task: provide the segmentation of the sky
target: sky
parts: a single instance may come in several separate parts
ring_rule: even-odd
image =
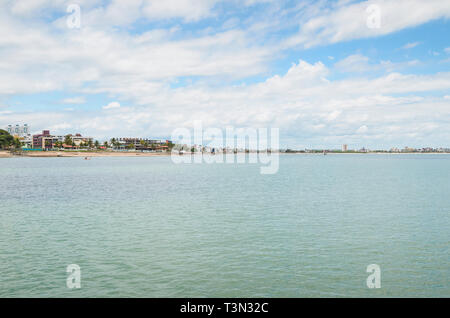
[[[166,140],[177,128],[190,128],[199,120],[205,128],[280,128],[280,147],[297,148],[338,148],[347,143],[350,149],[389,149],[393,147],[450,147],[450,0],[310,1],[272,0],[69,0],[0,0],[0,127],[28,123],[33,133],[48,129],[54,134],[80,133],[103,141],[115,137],[146,137]]]

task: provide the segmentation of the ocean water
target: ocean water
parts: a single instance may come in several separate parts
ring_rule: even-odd
[[[0,159],[0,297],[446,297],[450,297],[450,155],[316,155],[281,155],[278,174],[261,176],[258,164],[174,164],[169,157],[93,158],[87,161],[80,158],[22,158]],[[81,267],[81,289],[68,289],[66,268],[71,263]],[[381,288],[371,290],[366,284],[368,264],[378,264],[381,270]]]

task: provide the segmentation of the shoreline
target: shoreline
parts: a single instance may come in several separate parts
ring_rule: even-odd
[[[349,152],[343,153],[335,152],[337,153],[329,152],[325,154],[328,155],[350,155],[354,154],[359,155],[378,155],[382,154],[391,155],[406,155],[415,154],[424,155],[428,154],[445,155],[450,155],[450,153],[446,152],[402,152],[369,152],[365,153],[361,152]],[[323,155],[323,153],[319,152],[315,153],[281,153],[284,154],[291,155],[291,154],[295,155],[299,154],[300,155]]]
[[[28,157],[43,158],[66,157],[64,158],[73,157],[150,157],[169,156],[173,154],[170,152],[123,152],[101,151],[97,152],[69,151],[42,151],[24,152],[20,154],[13,154],[8,151],[0,151],[0,158],[11,158]],[[434,152],[425,153],[421,152],[399,153],[378,152],[362,153],[353,152],[355,153],[327,153],[327,155],[350,155],[354,154],[363,155],[379,155],[383,154],[388,155],[402,155],[417,154],[424,155],[428,154],[439,155],[450,155],[450,153]],[[277,153],[283,155],[322,155],[322,153]],[[193,155],[197,155],[197,153],[186,153],[185,156]],[[276,152],[271,153],[275,154]]]
[[[85,152],[79,151],[81,152],[73,151],[75,152],[63,151],[34,151],[26,152],[19,154],[13,154],[8,151],[0,151],[0,158],[8,158],[31,157],[39,158],[68,157],[138,157],[136,156],[142,157],[165,156],[172,154],[170,153],[163,153],[165,152],[157,153],[135,152]]]

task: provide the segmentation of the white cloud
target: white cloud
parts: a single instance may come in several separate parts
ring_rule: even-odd
[[[362,125],[364,126],[359,127],[356,132],[356,133],[361,134],[363,134],[367,132],[368,131],[368,127],[366,125]]]
[[[342,111],[340,110],[336,110],[334,111],[333,111],[327,115],[326,116],[326,120],[330,121],[334,121],[335,120],[341,115]]]
[[[143,4],[143,0],[128,0],[126,1],[114,0],[107,5],[94,7],[90,10],[85,10],[82,7],[82,24],[88,27],[99,27],[120,26],[129,24],[139,19],[142,15],[141,11]],[[65,17],[60,20],[62,26],[65,27],[65,22],[66,18]]]
[[[67,122],[62,122],[64,123],[60,123],[53,125],[50,126],[49,129],[55,131],[71,129],[73,127],[72,124],[71,124]]]
[[[109,114],[106,121],[101,117],[88,120],[85,127],[102,131],[119,129],[130,134],[132,130],[137,134],[141,131],[157,135],[170,134],[174,127],[192,127],[194,120],[202,120],[204,125],[213,127],[238,126],[263,127],[281,127],[283,131],[288,131],[302,140],[315,140],[315,138],[331,138],[332,135],[343,136],[339,143],[357,133],[364,134],[370,131],[362,126],[372,127],[370,136],[378,138],[382,135],[387,135],[393,138],[411,132],[409,127],[412,123],[420,125],[422,120],[428,122],[434,113],[439,113],[441,118],[450,118],[450,111],[446,106],[430,98],[411,95],[416,92],[450,89],[450,73],[427,76],[392,74],[371,79],[362,78],[329,81],[324,81],[330,71],[321,63],[310,64],[303,60],[293,66],[283,75],[276,75],[261,83],[244,86],[217,88],[211,88],[200,85],[170,89],[166,88],[149,94],[140,91],[135,93],[136,102],[142,106],[130,108],[125,112]],[[394,125],[401,127],[402,131],[390,132],[385,129]],[[408,94],[404,97],[389,96],[403,93]],[[442,133],[448,131],[443,128]],[[413,133],[421,135],[419,131]]]
[[[71,3],[75,3],[85,10],[91,9],[101,3],[102,0],[78,0],[71,2],[66,1],[68,0],[16,0],[12,1],[4,1],[0,5],[0,7],[3,6],[12,14],[16,16],[23,16],[29,18],[35,17],[38,13],[47,12],[47,13],[51,10],[55,10],[59,12],[65,12],[67,6]]]
[[[410,49],[415,47],[421,44],[421,42],[411,42],[413,43],[408,43],[403,46],[402,48],[405,49]]]
[[[310,47],[323,44],[335,43],[354,39],[374,37],[391,33],[403,29],[416,26],[437,19],[450,17],[450,1],[432,0],[425,1],[419,0],[399,0],[395,1],[381,0],[376,1],[367,1],[345,5],[340,5],[330,8],[320,2],[315,5],[319,7],[305,22],[301,22],[298,33],[285,41],[284,45],[288,47],[293,46]],[[367,21],[370,15],[366,10],[371,5],[376,5],[380,10],[380,28],[368,28]]]
[[[310,63],[299,61],[283,74],[275,75],[260,83],[242,86],[209,87],[201,83],[184,87],[172,88],[166,85],[156,86],[149,91],[138,86],[125,87],[120,95],[133,99],[136,106],[116,108],[116,111],[87,114],[80,112],[76,114],[40,112],[36,114],[17,113],[6,115],[8,122],[32,120],[33,126],[54,127],[60,123],[71,123],[72,127],[67,132],[75,130],[94,136],[98,139],[125,136],[169,136],[175,127],[192,127],[194,120],[202,120],[204,127],[280,127],[282,134],[287,134],[293,139],[283,139],[292,146],[329,144],[338,145],[344,143],[359,144],[362,138],[368,142],[388,141],[397,145],[403,140],[426,138],[443,141],[450,131],[446,123],[450,118],[450,111],[447,100],[417,96],[422,92],[450,90],[450,72],[431,75],[409,75],[395,73],[370,79],[361,77],[356,79],[326,80],[331,71],[322,63]],[[431,130],[424,129],[434,122],[437,127]],[[108,104],[118,106],[118,101]],[[57,131],[60,135],[66,131]]]
[[[369,58],[360,54],[353,54],[355,55],[351,55],[336,63],[335,62],[335,67],[340,70],[346,72],[363,72],[368,71],[371,67],[368,62]]]
[[[417,60],[412,60],[400,62],[382,61],[377,63],[372,61],[368,57],[361,54],[354,54],[350,55],[334,64],[335,69],[341,72],[348,73],[360,73],[372,71],[379,71],[392,72],[418,65],[421,63]]]
[[[86,101],[84,96],[77,96],[79,97],[74,97],[63,99],[61,102],[64,104],[82,104],[86,102]]]
[[[266,3],[270,3],[276,1],[274,0],[245,0],[244,3],[247,6],[251,6],[257,4]]]
[[[143,12],[145,17],[152,20],[157,20],[175,18],[182,18],[186,21],[196,21],[211,15],[211,10],[214,6],[217,0],[166,0],[162,1],[158,0],[148,0],[144,2]]]
[[[154,81],[172,81],[179,76],[220,76],[232,78],[239,78],[259,74],[266,70],[266,61],[273,58],[273,48],[252,45],[247,33],[237,30],[232,30],[211,35],[183,38],[176,40],[170,38],[171,30],[151,31],[143,34],[131,35],[125,33],[85,27],[79,30],[62,30],[57,36],[46,28],[31,28],[13,19],[0,19],[0,45],[9,49],[0,51],[0,94],[11,94],[30,93],[79,88],[89,81],[91,89],[97,85],[99,91],[113,91],[116,87],[123,87],[124,83],[131,85],[139,85],[143,89]]]
[[[120,108],[121,106],[119,102],[111,102],[107,105],[102,107],[104,110],[113,109]]]

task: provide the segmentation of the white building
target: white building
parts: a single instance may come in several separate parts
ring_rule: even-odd
[[[15,125],[9,125],[6,127],[6,131],[10,134],[16,137],[25,137],[30,135],[30,128],[27,124],[21,125],[17,124]]]
[[[23,140],[21,137],[20,140],[21,141],[23,146],[21,147],[26,148],[33,148],[33,139],[31,135],[30,135],[23,137]]]
[[[26,124],[21,125],[17,124],[15,125],[8,125],[5,130],[10,134],[21,141],[23,149],[24,148],[32,148],[33,141],[32,137],[30,133],[30,125]]]
[[[94,141],[92,137],[88,137],[82,136],[83,135],[76,133],[78,134],[72,135],[70,135],[71,138],[74,145],[76,146],[80,146],[80,144],[85,143],[83,144],[93,143],[93,141]],[[62,135],[61,138],[62,139],[63,139]]]

